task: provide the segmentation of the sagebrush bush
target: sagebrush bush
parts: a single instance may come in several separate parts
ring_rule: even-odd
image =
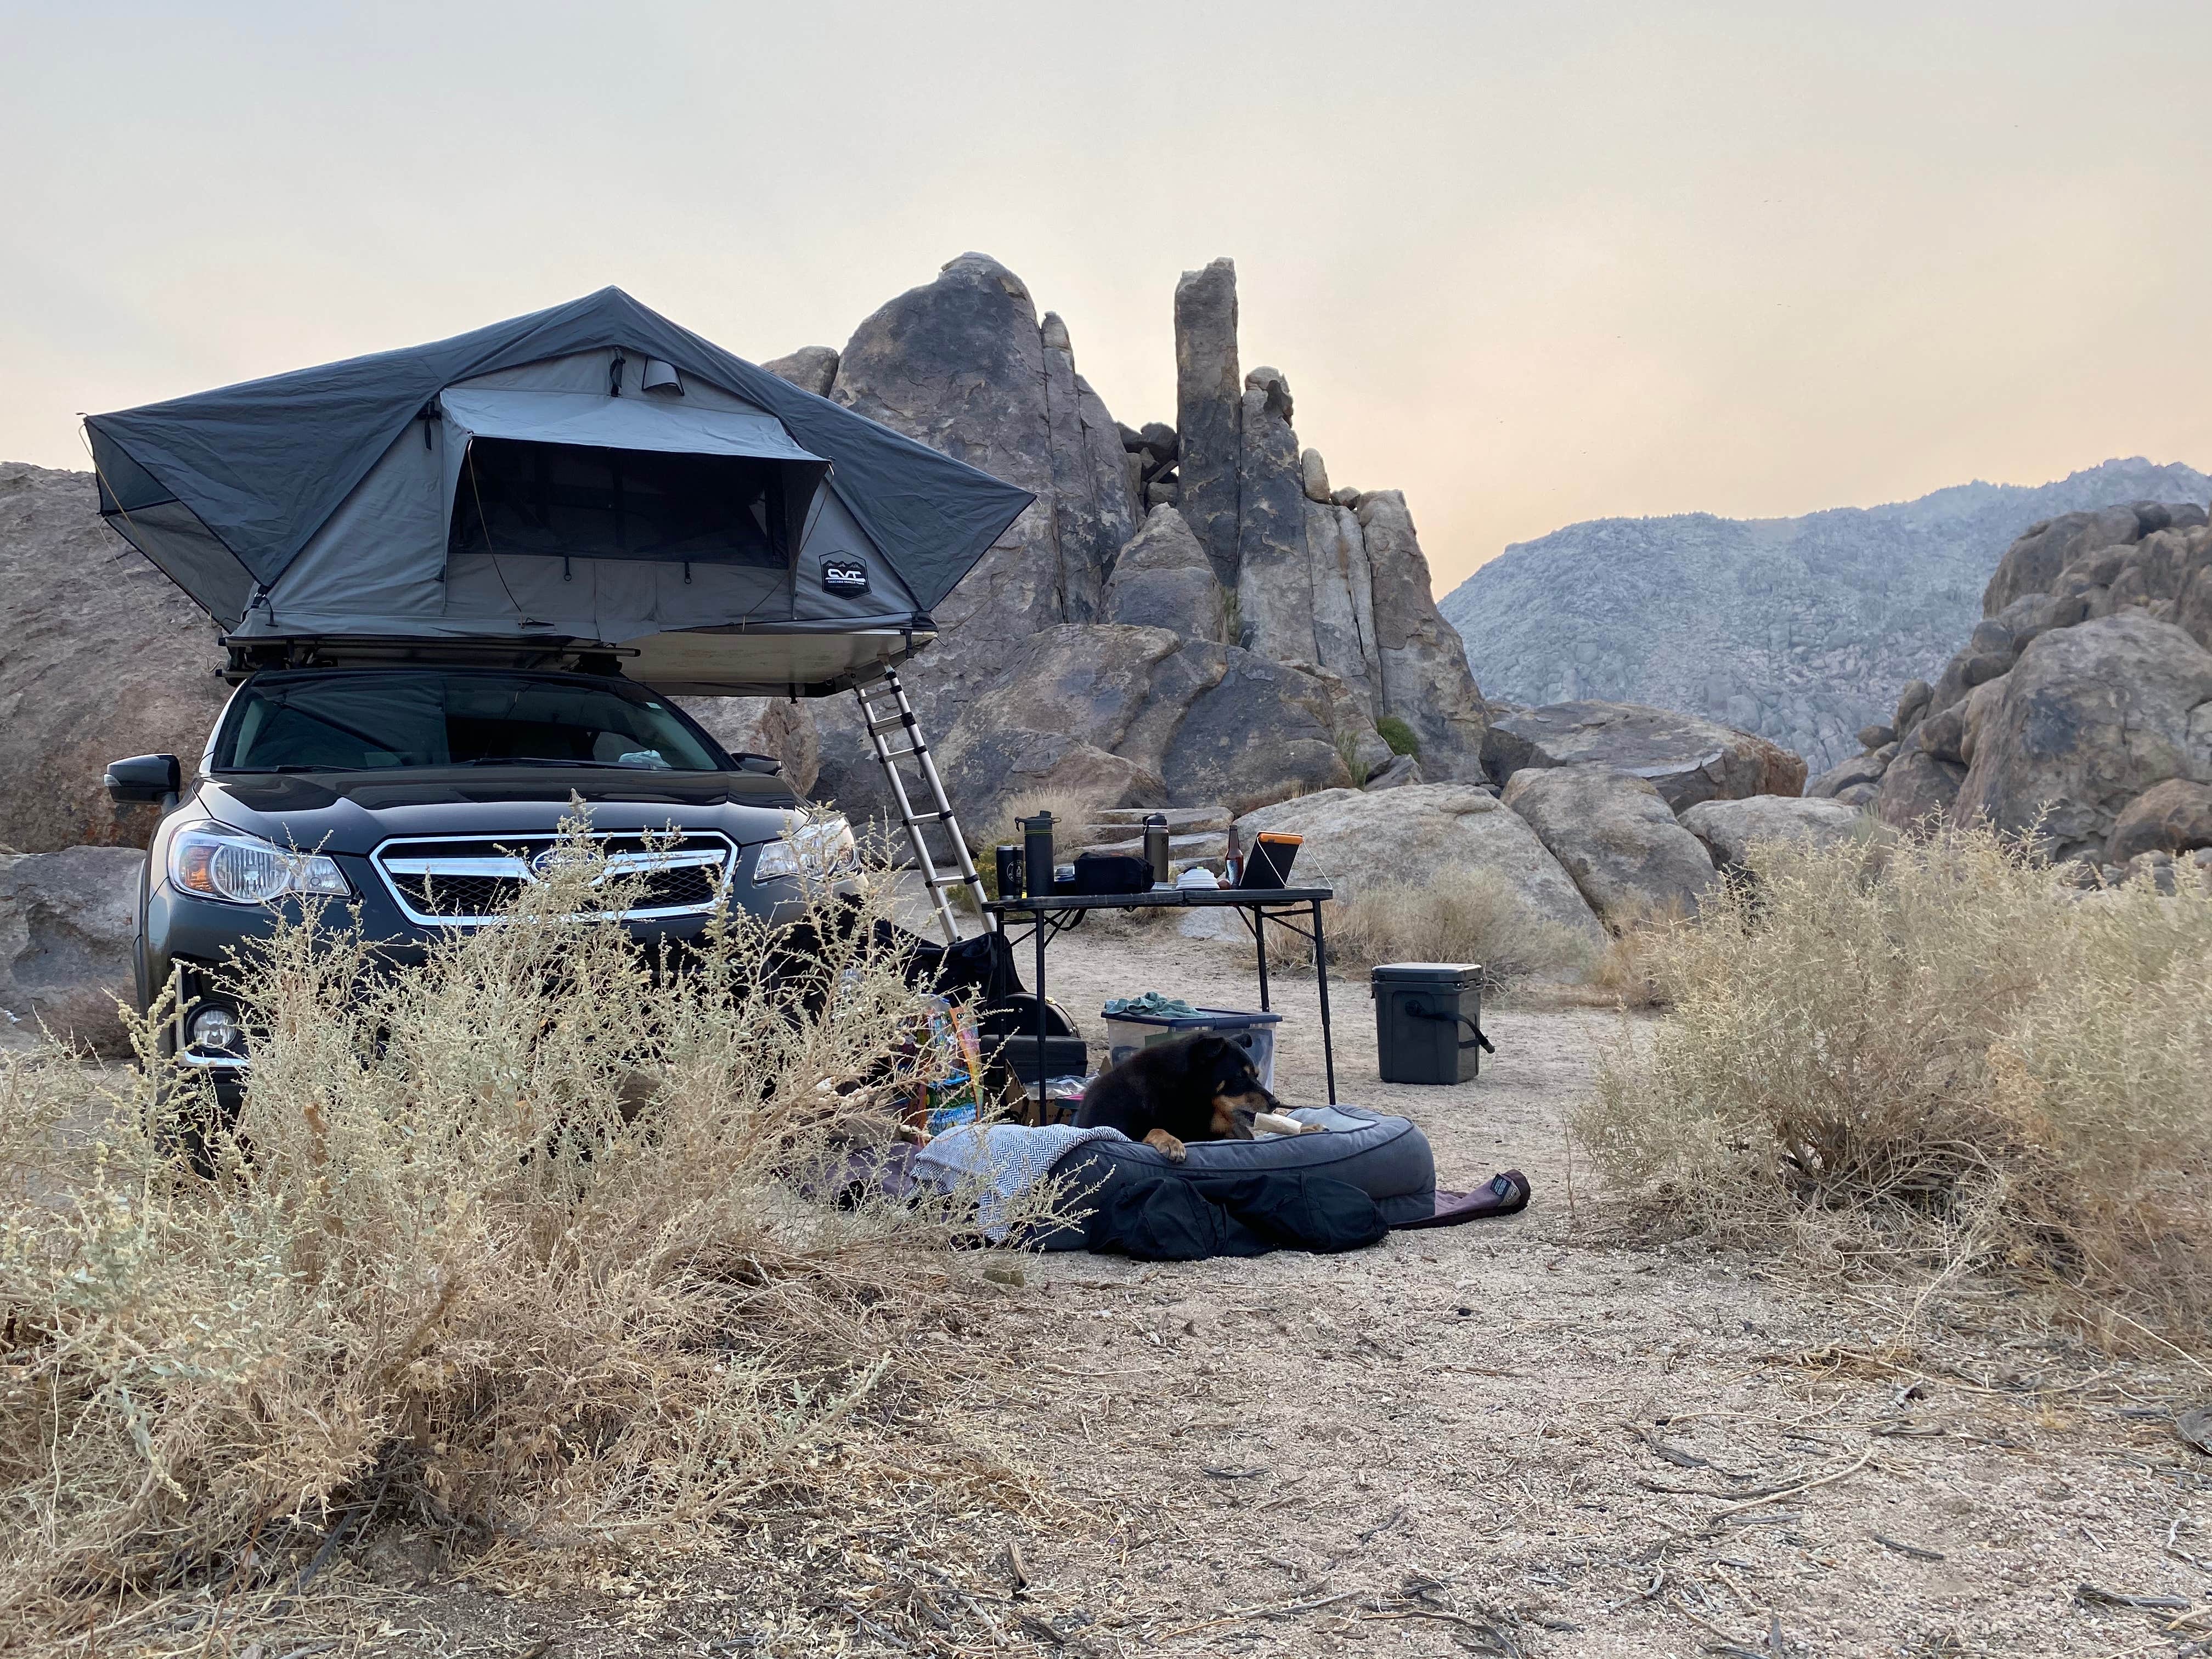
[[[1419,883],[1367,884],[1329,905],[1325,921],[1331,965],[1352,968],[1399,960],[1480,963],[1492,988],[1521,979],[1571,977],[1588,971],[1597,954],[1589,942],[1529,913],[1515,887],[1501,877],[1479,869],[1450,868]],[[1310,962],[1310,951],[1300,946],[1283,949],[1284,960]],[[1270,938],[1270,955],[1278,954],[1277,934]]]
[[[0,1224],[0,1599],[14,1630],[226,1572],[233,1586],[298,1559],[343,1516],[400,1513],[434,1525],[582,1541],[632,1527],[742,1517],[755,1498],[854,1480],[836,1453],[848,1413],[901,1412],[921,1364],[901,1338],[962,1206],[830,1203],[849,1155],[883,1146],[927,1058],[910,1043],[922,1004],[866,923],[799,951],[743,915],[726,916],[681,970],[643,957],[623,927],[597,919],[632,897],[579,839],[574,860],[520,896],[510,919],[439,942],[419,968],[385,969],[335,908],[279,931],[244,972],[256,1064],[235,1125],[222,1126],[192,1076],[155,1058],[151,1025],[138,1030],[143,1073],[97,1074],[61,1054],[10,1059],[0,1076],[7,1158]]]
[[[1572,1128],[1615,1183],[1656,1199],[1695,1226],[1742,1236],[1807,1235],[1850,1256],[1907,1258],[2028,1277],[2203,1330],[2212,1314],[2212,886],[2185,872],[2179,891],[2164,896],[2148,881],[2087,894],[1994,833],[1952,830],[1896,847],[1764,845],[1697,921],[1646,939],[1648,970],[1671,1011],[1610,1057]]]

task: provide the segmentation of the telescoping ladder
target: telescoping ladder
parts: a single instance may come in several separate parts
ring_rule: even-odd
[[[896,669],[886,666],[880,678],[854,687],[866,728],[884,775],[947,945],[959,941],[959,927],[948,896],[951,889],[966,887],[986,927],[996,931],[996,918],[983,907],[987,895]],[[928,837],[936,830],[949,848],[949,855],[941,858]],[[912,760],[918,775],[911,780],[899,769],[902,760]]]

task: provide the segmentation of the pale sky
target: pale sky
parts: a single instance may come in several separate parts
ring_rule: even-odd
[[[996,255],[1068,322],[1079,367],[1126,422],[1174,418],[1170,299],[1177,273],[1226,252],[1240,271],[1244,364],[1281,368],[1296,393],[1298,430],[1341,484],[1406,489],[1443,592],[1507,544],[1587,517],[1695,511],[1763,516],[1900,499],[1975,477],[2033,484],[2118,454],[2212,467],[2211,4],[425,4],[1,3],[0,458],[83,467],[75,416],[457,331],[613,283],[747,358],[844,340],[863,315],[967,248]]]

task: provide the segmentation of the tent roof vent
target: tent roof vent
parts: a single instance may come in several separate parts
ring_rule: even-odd
[[[684,389],[677,369],[671,364],[660,359],[647,359],[642,373],[640,390],[646,393],[659,396],[679,398],[684,396]]]

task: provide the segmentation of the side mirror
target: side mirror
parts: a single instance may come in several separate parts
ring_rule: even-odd
[[[171,755],[140,756],[109,763],[102,781],[112,800],[119,805],[167,803],[181,793],[181,765],[177,757]]]

